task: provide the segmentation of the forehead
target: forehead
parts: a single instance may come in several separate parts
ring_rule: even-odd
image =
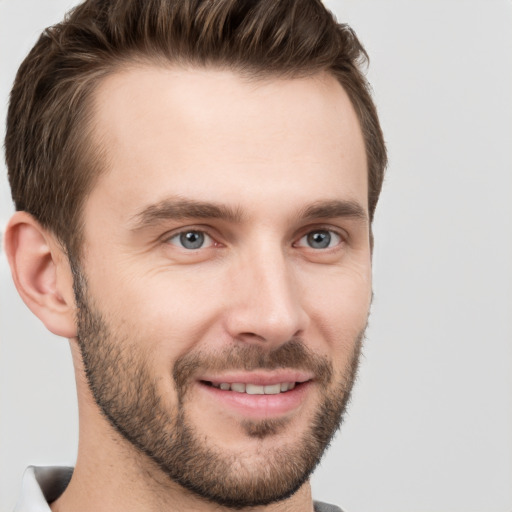
[[[177,194],[202,200],[226,200],[243,204],[256,201],[259,196],[274,192],[309,200],[316,194],[337,196],[341,194],[359,200],[367,191],[367,166],[363,138],[357,117],[347,95],[335,78],[324,72],[310,77],[293,79],[271,78],[250,80],[230,71],[215,69],[193,69],[142,66],[125,69],[107,78],[98,88],[95,99],[94,135],[107,156],[107,171],[99,180],[90,197],[99,196],[104,202],[124,208],[126,212],[144,203],[151,203]]]

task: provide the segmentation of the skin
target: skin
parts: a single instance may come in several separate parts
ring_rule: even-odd
[[[367,195],[367,166],[364,144],[357,117],[344,90],[332,76],[323,73],[306,78],[250,81],[225,70],[146,67],[132,67],[107,78],[97,89],[94,118],[96,143],[106,150],[109,170],[100,177],[86,202],[83,217],[85,229],[81,268],[87,279],[87,295],[108,322],[116,340],[128,340],[147,357],[160,396],[170,415],[177,409],[178,395],[171,373],[175,362],[188,354],[224,355],[235,347],[251,346],[266,354],[300,337],[310,352],[333,366],[333,380],[327,385],[313,374],[297,406],[275,417],[283,421],[277,433],[260,438],[249,435],[244,427],[248,415],[212,399],[196,380],[187,388],[186,416],[206,444],[241,461],[242,474],[261,471],[273,451],[292,448],[310,426],[324,394],[332,392],[347,377],[365,327],[371,299],[371,263]],[[53,512],[84,511],[223,510],[219,506],[203,500],[168,479],[156,465],[119,434],[103,416],[87,384],[78,343],[71,269],[57,241],[26,213],[20,211],[10,220],[5,245],[17,287],[27,304],[52,332],[70,338],[76,374],[80,416],[80,444],[75,473],[64,495],[52,505]],[[180,201],[216,204],[237,215],[219,218],[203,214],[180,217],[160,214]],[[307,481],[295,494],[285,500],[252,510],[312,511],[311,489]],[[180,246],[179,234],[189,230],[207,233],[205,245],[193,251]],[[312,248],[306,235],[321,231],[331,235],[330,247]],[[332,208],[304,216],[307,209],[321,204]],[[265,418],[265,412],[257,411],[255,423]],[[215,372],[222,381],[222,369]]]

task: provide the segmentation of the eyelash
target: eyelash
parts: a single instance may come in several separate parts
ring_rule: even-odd
[[[292,244],[293,247],[304,247],[316,251],[320,251],[334,249],[346,241],[346,236],[338,231],[328,227],[318,226],[303,233],[297,241]],[[190,251],[205,249],[215,245],[219,246],[220,245],[205,229],[200,229],[188,228],[190,229],[185,229],[166,237],[165,242],[179,247],[185,250]],[[301,245],[300,242],[304,239],[320,233],[324,233],[328,234],[328,246],[316,248],[309,245]],[[185,247],[184,244],[185,241],[183,237],[192,233],[199,234],[203,238],[203,242],[197,247]],[[204,247],[204,240],[209,240],[208,246]],[[337,241],[333,246],[330,245],[333,238]],[[176,240],[180,243],[173,243],[172,240]],[[195,243],[193,239],[191,243]]]
[[[300,237],[297,242],[292,245],[295,247],[305,247],[314,250],[324,250],[333,249],[340,245],[345,241],[345,237],[337,231],[330,228],[320,227],[315,229],[310,230]],[[328,234],[327,243],[327,247],[318,247],[316,248],[309,245],[300,245],[300,243],[303,239],[307,239],[311,236],[321,234]],[[333,238],[336,240],[335,244],[331,246],[331,242]],[[312,240],[308,240],[309,243]]]
[[[171,240],[178,239],[181,244],[181,248],[192,251],[195,250],[204,249],[203,244],[199,247],[188,248],[183,245],[183,237],[190,234],[195,233],[200,235],[204,238],[209,239],[212,243],[208,245],[215,245],[216,243],[213,237],[210,236],[205,230],[197,229],[187,229],[174,234],[171,236],[166,238],[166,242],[172,244]],[[177,245],[176,243],[172,245]]]

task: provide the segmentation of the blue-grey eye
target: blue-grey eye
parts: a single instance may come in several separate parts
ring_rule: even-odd
[[[323,249],[329,247],[331,240],[331,234],[326,231],[317,231],[307,235],[307,241],[309,246],[316,249]]]
[[[325,249],[336,246],[341,242],[341,238],[338,234],[333,231],[329,230],[315,230],[307,234],[300,239],[297,245],[299,246],[312,248],[313,249]]]
[[[205,233],[201,231],[190,230],[179,233],[170,238],[170,243],[177,245],[189,250],[194,250],[202,248],[206,245],[210,245],[212,242],[211,238]]]

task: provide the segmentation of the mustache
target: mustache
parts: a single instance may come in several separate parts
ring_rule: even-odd
[[[314,353],[307,347],[302,339],[295,338],[272,350],[268,350],[263,346],[252,344],[239,344],[231,346],[219,352],[209,353],[200,352],[185,354],[174,363],[173,376],[177,388],[183,395],[189,383],[201,373],[240,370],[250,371],[259,370],[273,370],[281,368],[294,369],[311,372],[319,383],[323,385],[329,384],[333,377],[333,365],[327,358]]]

